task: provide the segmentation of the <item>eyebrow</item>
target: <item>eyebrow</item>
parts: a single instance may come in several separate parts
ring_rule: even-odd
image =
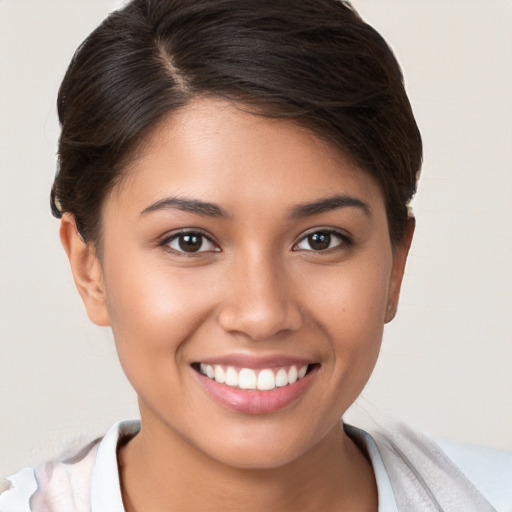
[[[360,199],[350,196],[342,194],[300,204],[292,208],[288,216],[293,219],[303,218],[340,208],[359,208],[366,216],[371,217],[371,209],[369,205]],[[178,210],[193,213],[203,216],[226,219],[232,218],[226,210],[213,203],[192,199],[180,197],[169,197],[158,201],[145,208],[140,215],[146,215],[153,212],[161,210]]]
[[[141,213],[141,215],[146,215],[153,212],[161,210],[178,210],[197,214],[203,216],[219,218],[231,218],[227,211],[215,204],[198,200],[179,197],[170,197],[158,201],[145,208]]]
[[[371,209],[369,205],[363,201],[357,198],[342,194],[332,196],[320,199],[312,202],[300,204],[294,207],[291,211],[289,215],[290,218],[295,219],[307,217],[340,208],[356,208],[361,210],[366,216],[371,217]]]

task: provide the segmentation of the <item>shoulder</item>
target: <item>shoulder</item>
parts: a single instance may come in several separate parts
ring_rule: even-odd
[[[0,512],[89,512],[93,509],[114,512],[123,510],[118,474],[116,451],[119,442],[124,442],[138,432],[141,424],[137,421],[125,421],[114,424],[105,436],[90,443],[69,457],[44,463],[36,467],[25,468],[3,480],[0,479]]]
[[[512,452],[477,445],[442,439],[433,438],[435,442],[459,469],[494,506],[499,511],[512,511]]]
[[[36,481],[34,468],[24,468],[15,474],[7,478],[0,482],[0,511],[5,512],[30,512],[30,498],[36,491],[38,486]]]
[[[41,512],[49,510],[53,512],[85,512],[89,510],[89,495],[90,481],[95,461],[96,452],[99,440],[89,444],[74,456],[63,461],[50,461],[35,467],[25,468],[5,479],[0,497],[0,512]]]
[[[417,500],[429,499],[435,505],[447,510],[469,510],[508,512],[512,511],[512,453],[486,447],[434,438],[402,423],[396,423],[391,426],[371,432],[376,443],[396,494],[406,496],[405,501],[415,494]]]

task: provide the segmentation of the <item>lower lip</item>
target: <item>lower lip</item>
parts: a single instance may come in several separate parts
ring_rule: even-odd
[[[308,374],[294,383],[281,387],[277,387],[270,391],[248,390],[244,390],[219,383],[195,371],[200,382],[210,396],[223,405],[235,411],[247,414],[265,414],[277,411],[284,408],[296,400],[305,393],[313,378],[317,371],[316,365]]]

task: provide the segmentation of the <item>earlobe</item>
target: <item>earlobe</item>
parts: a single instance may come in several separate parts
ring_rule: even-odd
[[[60,229],[60,239],[69,260],[74,280],[81,297],[84,303],[87,313],[91,321],[96,324],[102,326],[110,325],[107,307],[102,267],[93,245],[85,243],[78,232],[74,218],[70,213],[65,213],[62,217]]]
[[[401,285],[405,269],[405,267],[415,228],[415,218],[411,215],[408,219],[403,241],[395,246],[393,249],[393,264],[390,279],[387,308],[385,314],[385,323],[389,323],[395,316],[397,311]]]

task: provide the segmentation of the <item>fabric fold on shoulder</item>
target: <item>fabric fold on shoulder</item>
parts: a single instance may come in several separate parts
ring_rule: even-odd
[[[37,467],[35,472],[38,488],[30,500],[30,512],[90,512],[90,484],[96,457],[99,441],[94,441],[73,458],[65,461],[51,461]]]
[[[426,435],[401,423],[396,423],[392,428],[379,430],[370,433],[376,442],[394,491],[399,510],[430,512],[498,512],[491,504],[433,440]]]

